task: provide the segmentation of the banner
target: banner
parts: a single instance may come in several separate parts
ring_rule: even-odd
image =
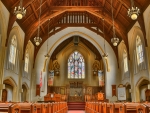
[[[42,72],[41,70],[40,79],[40,87],[42,87]]]
[[[48,81],[48,86],[53,86],[54,76],[54,70],[52,70],[49,72]]]
[[[99,86],[104,86],[104,75],[103,71],[99,70],[98,69],[98,74],[99,82]]]

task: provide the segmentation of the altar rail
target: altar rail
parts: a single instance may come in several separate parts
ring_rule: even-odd
[[[150,103],[109,103],[103,102],[105,103],[99,102],[86,102],[85,111],[87,113],[149,113],[150,111]]]
[[[65,102],[61,102],[45,103],[17,103],[13,102],[15,103],[0,103],[0,113],[2,112],[9,113],[67,113],[68,109],[67,103]]]

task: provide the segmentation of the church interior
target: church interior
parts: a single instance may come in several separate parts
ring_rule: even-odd
[[[64,113],[69,112],[69,110],[82,110],[87,113],[148,113],[150,106],[150,39],[150,0],[0,0],[0,112],[4,110],[9,111],[9,113]]]

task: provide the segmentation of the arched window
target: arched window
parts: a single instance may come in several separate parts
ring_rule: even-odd
[[[127,72],[128,70],[128,61],[127,57],[127,53],[124,49],[123,57],[124,67],[124,72]]]
[[[10,49],[9,58],[9,62],[12,62],[10,63],[15,64],[16,53],[16,49],[17,45],[16,36],[14,35],[11,40]]]
[[[85,77],[85,64],[83,56],[78,52],[76,51],[70,55],[68,59],[68,78],[75,79],[84,79]]]
[[[139,36],[137,34],[136,43],[136,47],[137,59],[138,65],[144,61],[143,54],[143,48],[141,40]]]
[[[27,49],[25,56],[25,60],[24,71],[27,72],[28,72],[29,59],[29,54]]]

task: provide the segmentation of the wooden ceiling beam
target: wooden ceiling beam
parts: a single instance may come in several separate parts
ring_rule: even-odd
[[[24,24],[30,17],[33,16],[35,13],[34,12],[31,14],[21,23]],[[38,9],[39,11],[40,7],[38,7],[37,9],[34,8],[36,13]],[[46,3],[46,1],[42,3],[41,7]],[[34,1],[34,0],[33,0]],[[34,7],[34,6],[33,7]]]
[[[129,0],[117,0],[122,4],[127,8],[130,8],[130,4]]]
[[[104,7],[106,0],[103,0],[102,3],[102,7]]]
[[[73,7],[74,12],[76,8],[76,11],[81,10],[85,10],[86,11],[87,10],[98,11],[102,10],[102,7],[98,6],[77,6],[79,7],[73,6],[51,6],[50,9],[51,11],[55,11],[66,10],[71,10]]]
[[[45,13],[41,18],[41,24],[45,23],[48,19],[53,18],[57,16],[66,12],[71,12],[79,10],[77,11],[80,12],[85,12],[85,10],[83,9],[74,8],[70,9],[64,10],[59,11],[47,16]],[[37,29],[33,29],[33,28],[37,28],[38,24],[38,21],[35,22],[30,26],[26,32],[26,35],[24,47],[26,47],[28,41],[36,30]],[[89,10],[87,10],[87,13],[92,14],[92,15],[97,17],[100,18],[105,18],[105,21],[109,24],[111,25],[112,24],[111,19],[111,17],[107,14],[105,14],[105,16],[99,13],[94,12]],[[118,33],[122,32],[126,32],[122,29],[126,29],[125,28],[121,28],[119,24],[118,26],[116,22],[115,24],[115,27]]]
[[[34,6],[33,5],[32,3],[31,6],[35,16],[36,16],[36,17],[38,21],[39,17],[36,11],[35,10]],[[45,30],[42,25],[40,26],[44,34],[45,34]]]

